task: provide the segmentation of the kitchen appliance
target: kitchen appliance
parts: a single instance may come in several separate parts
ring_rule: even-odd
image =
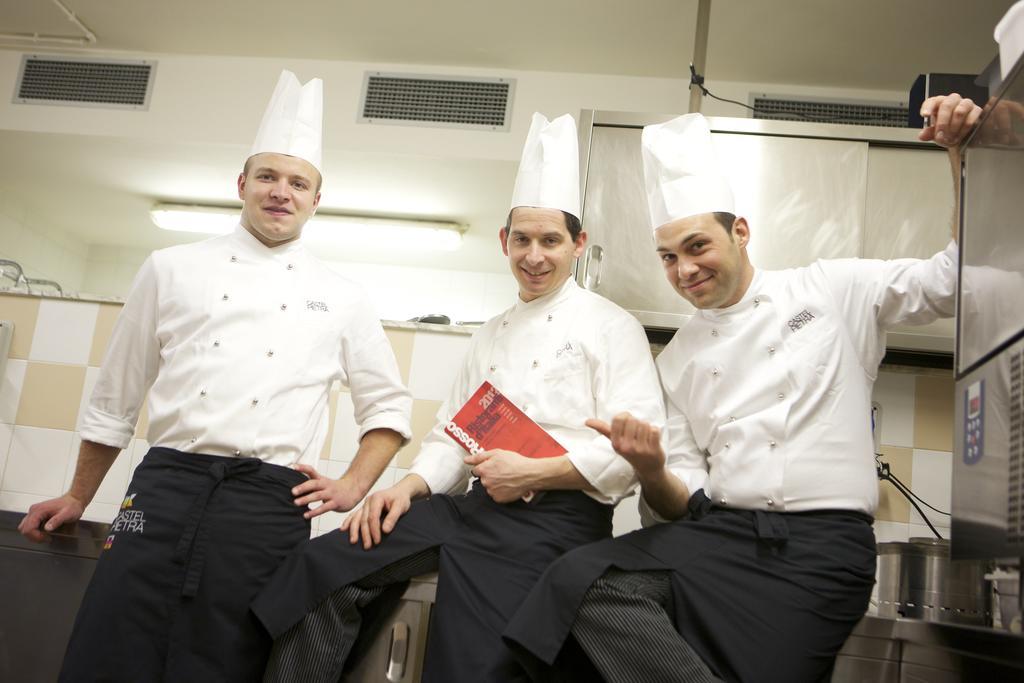
[[[945,152],[936,146],[917,141],[916,132],[909,129],[709,117],[715,153],[734,190],[738,213],[746,217],[751,227],[750,257],[756,268],[779,269],[806,265],[819,258],[862,257],[877,258],[930,257],[948,244],[952,219],[952,184]],[[665,281],[649,223],[640,150],[642,126],[667,121],[672,116],[584,110],[579,123],[583,187],[583,221],[589,244],[577,265],[576,282],[631,311],[647,329],[676,330],[694,311]],[[943,320],[928,326],[899,329],[889,335],[889,347],[949,356],[953,348],[953,321]]]
[[[956,376],[951,539],[952,558],[993,560],[997,565],[1000,617],[1003,628],[1011,627],[1020,611],[1020,566],[1024,551],[1024,224],[1021,192],[1024,182],[1024,60],[1018,59],[993,99],[986,104],[984,115],[967,143],[963,157],[963,178],[961,191],[960,266],[956,344]]]
[[[907,542],[878,543],[878,616],[891,618],[908,617],[929,621],[987,626],[991,618],[990,593],[986,578],[986,562],[966,560],[951,562],[949,556],[949,540],[930,538],[912,538]]]

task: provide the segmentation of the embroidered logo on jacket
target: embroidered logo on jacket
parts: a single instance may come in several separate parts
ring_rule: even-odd
[[[317,301],[307,300],[307,309],[313,311],[330,312],[325,302]]]
[[[787,325],[792,332],[796,332],[816,318],[811,312],[805,309],[788,321]]]
[[[567,343],[563,347],[556,350],[556,359],[561,357],[564,353],[569,352],[569,353],[573,352],[574,348],[570,342],[565,342]]]

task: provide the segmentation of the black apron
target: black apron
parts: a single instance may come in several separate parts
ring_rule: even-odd
[[[348,533],[336,531],[312,540],[286,561],[254,602],[251,608],[273,637],[279,637],[336,589],[354,583],[399,560],[435,547],[440,550],[437,596],[432,615],[423,676],[424,683],[450,683],[454,681],[503,681],[528,680],[501,639],[502,630],[546,567],[566,550],[610,536],[612,509],[577,491],[548,491],[535,502],[495,503],[477,481],[469,494],[457,496],[437,495],[415,502],[389,535],[370,551],[349,543]]]
[[[272,642],[247,609],[250,601],[288,553],[309,536],[309,522],[302,517],[304,509],[295,505],[290,489],[307,478],[298,472],[251,458],[240,459],[178,452],[167,448],[152,448],[136,470],[80,608],[64,660],[60,681],[251,681],[260,679]]]
[[[851,511],[820,511],[804,513],[775,513],[714,507],[701,490],[690,497],[690,517],[658,525],[572,551],[548,568],[503,634],[506,640],[537,680],[547,677],[568,637],[577,610],[589,586],[610,568],[632,571],[667,570],[671,572],[674,603],[672,617],[677,631],[698,652],[714,673],[725,680],[790,683],[817,681],[828,671],[838,650],[867,609],[875,574],[875,545],[870,516]]]

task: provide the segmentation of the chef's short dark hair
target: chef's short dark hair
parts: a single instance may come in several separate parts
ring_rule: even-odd
[[[725,229],[728,234],[731,234],[731,229],[736,219],[734,214],[727,212],[712,212],[715,218]]]
[[[564,219],[565,225],[573,243],[577,240],[582,230],[581,222],[579,218],[572,214],[563,210],[562,212]],[[514,208],[508,212],[504,229],[507,236],[511,225],[511,218]]]
[[[242,173],[244,177],[248,178],[252,160],[255,155],[247,158],[243,166]],[[314,193],[315,194],[320,192],[322,184],[322,176],[319,171],[320,170],[313,168],[317,171],[316,178],[316,187]]]

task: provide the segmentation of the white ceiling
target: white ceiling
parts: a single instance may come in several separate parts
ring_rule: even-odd
[[[289,0],[173,0],[62,0],[99,37],[96,48],[133,52],[302,58],[307,59],[440,65],[665,77],[685,76],[692,53],[697,0],[431,0],[427,2],[412,0]],[[732,81],[786,83],[887,90],[908,88],[907,73],[979,71],[996,52],[991,29],[1014,0],[712,0],[707,70],[709,78]],[[69,36],[79,33],[56,6],[46,0],[0,0],[1,32]],[[23,47],[29,43],[0,40],[0,45]]]
[[[0,50],[50,53],[71,50],[79,53],[274,58],[668,78],[684,78],[692,52],[697,0],[522,0],[499,2],[483,0],[353,0],[271,2],[267,0],[62,0],[99,39],[86,48],[0,37]],[[1014,0],[712,0],[707,67],[707,81],[790,84],[828,88],[907,92],[915,74],[926,72],[978,73],[997,52],[991,29]],[[17,197],[23,219],[60,227],[87,244],[110,244],[149,249],[179,241],[173,234],[127,229],[144,221],[154,200],[230,201],[234,198],[224,176],[231,178],[243,148],[238,145],[175,144],[162,140],[16,130],[0,116],[0,147],[7,162],[0,164],[0,199]],[[492,239],[514,179],[515,163],[507,160],[416,156],[395,151],[333,148],[325,161],[331,172],[325,187],[325,206],[370,213],[394,213],[402,201],[416,206],[417,215],[430,215],[431,200],[440,207],[436,215],[472,224],[465,249],[436,260],[461,269],[498,270],[504,267]],[[0,35],[27,34],[72,38],[82,35],[51,0],[0,0]],[[423,265],[423,255],[345,253],[344,258]]]

